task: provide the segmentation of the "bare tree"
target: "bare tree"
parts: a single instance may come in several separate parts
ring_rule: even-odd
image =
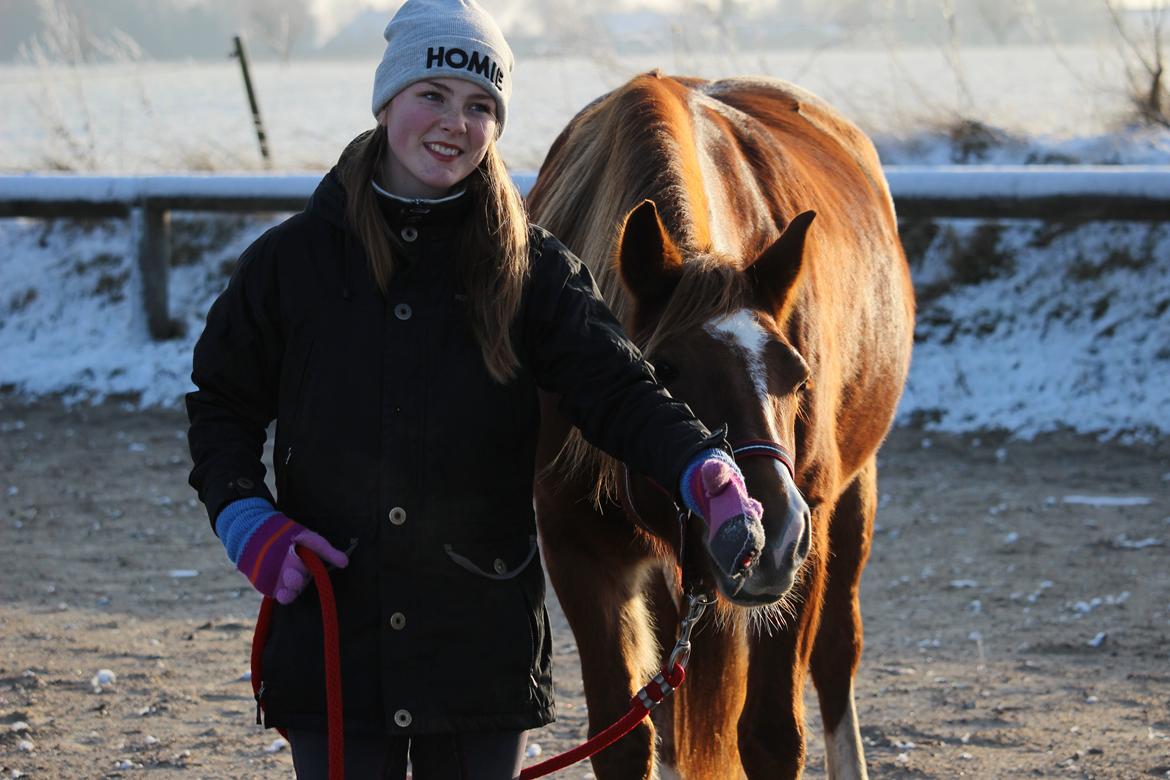
[[[837,0],[837,2],[825,5],[832,10],[830,19],[840,30],[846,40],[853,41],[870,32],[879,20],[879,10],[874,8],[872,3],[867,0]]]
[[[76,3],[66,0],[36,0],[42,28],[37,35],[22,43],[17,50],[19,59],[35,68],[42,86],[32,103],[46,132],[48,142],[42,153],[41,166],[56,170],[95,170],[99,168],[98,133],[93,120],[94,110],[86,79],[89,65],[96,60],[123,63],[138,61],[143,53],[134,39],[114,27],[105,36],[92,34]],[[143,107],[149,112],[149,103],[142,92]]]
[[[282,62],[288,62],[293,48],[311,25],[312,20],[308,0],[248,0],[246,6],[249,25],[255,34],[269,46],[280,58]]]
[[[1102,0],[1108,12],[1114,28],[1120,39],[1120,46],[1125,60],[1129,85],[1129,98],[1134,117],[1141,123],[1170,127],[1170,99],[1165,80],[1165,37],[1170,19],[1170,0],[1158,0],[1141,13],[1140,29],[1134,30],[1119,8],[1118,0]]]
[[[953,74],[958,92],[958,99],[961,112],[968,115],[972,113],[976,101],[961,58],[960,33],[955,4],[955,0],[940,0],[940,9],[945,26],[946,38],[940,50]]]
[[[991,35],[996,45],[1003,46],[1015,31],[1019,28],[1024,17],[1024,9],[1022,3],[1018,0],[975,0],[975,9],[976,13]]]

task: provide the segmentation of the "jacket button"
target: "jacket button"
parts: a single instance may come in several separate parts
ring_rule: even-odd
[[[412,721],[412,717],[408,710],[401,709],[394,713],[394,721],[397,726],[404,728],[410,725]]]
[[[403,228],[400,232],[401,237],[408,242],[414,242],[418,236],[418,232],[416,228],[412,226],[408,226]]]
[[[390,626],[395,630],[402,630],[406,624],[406,619],[404,614],[400,612],[395,612],[390,619]]]
[[[412,308],[407,304],[401,303],[396,305],[394,311],[395,316],[400,320],[404,321],[410,319],[412,315]]]
[[[406,513],[404,509],[400,507],[395,507],[389,511],[389,521],[396,526],[400,526],[404,524],[406,520]]]
[[[502,559],[498,558],[493,561],[493,567],[494,571],[498,574],[504,574],[507,570],[507,563]]]
[[[236,479],[236,485],[239,490],[250,490],[254,488],[255,484],[251,479],[244,477]]]

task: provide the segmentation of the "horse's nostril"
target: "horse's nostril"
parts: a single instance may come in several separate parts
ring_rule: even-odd
[[[811,547],[811,518],[806,517],[804,532],[798,541],[796,552],[796,556],[800,559],[807,557]]]

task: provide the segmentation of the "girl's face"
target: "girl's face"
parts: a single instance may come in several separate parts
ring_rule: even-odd
[[[389,191],[402,197],[433,198],[444,196],[480,164],[497,133],[496,105],[493,97],[474,83],[459,78],[436,78],[413,83],[400,92],[378,113],[378,124],[386,129],[389,149],[382,172],[382,185]]]

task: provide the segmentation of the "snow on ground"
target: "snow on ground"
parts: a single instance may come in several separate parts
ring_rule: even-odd
[[[959,219],[943,224],[913,269],[920,298],[916,343],[910,379],[898,414],[901,420],[917,419],[933,428],[952,431],[1001,427],[1022,438],[1062,427],[1109,436],[1148,437],[1170,433],[1170,228],[1165,224],[1099,223],[1073,228],[1030,222],[989,225]]]
[[[1170,201],[1170,165],[886,165],[884,171],[894,200],[905,197],[934,199],[1079,197],[1146,198]],[[306,201],[320,180],[321,172],[309,174],[212,174],[121,176],[38,174],[0,175],[0,200],[55,203],[63,201],[134,204],[143,198],[265,198]],[[522,196],[527,196],[536,179],[535,171],[516,171],[511,174]]]
[[[1146,438],[1170,434],[1170,236],[1170,226],[1117,223],[1064,227],[1033,222],[990,225],[957,219],[932,225],[910,225],[904,231],[920,298],[916,350],[898,420],[951,432],[1002,427],[1023,438],[1062,427],[1109,437]],[[208,307],[228,278],[236,256],[275,219],[187,214],[174,216],[175,263],[170,280],[170,310],[186,330],[184,336],[162,343],[148,338],[129,226],[123,221],[0,220],[0,389],[29,395],[58,394],[70,402],[118,398],[135,405],[175,405],[189,388],[190,356]]]
[[[179,175],[155,175],[136,177],[121,176],[37,174],[27,173],[9,176],[0,175],[0,199],[49,202],[68,200],[90,203],[106,203],[111,202],[132,203],[143,198],[169,198],[182,197],[205,198],[268,197],[306,200],[319,182],[321,173],[293,175],[191,174]]]
[[[1082,135],[1014,134],[990,125],[955,123],[948,126],[899,134],[879,132],[872,135],[885,165],[919,165],[978,164],[1001,165],[1026,164],[1066,164],[1142,166],[1170,163],[1170,129],[1132,125],[1113,132]]]
[[[127,220],[64,221],[0,220],[0,328],[0,388],[31,395],[61,394],[68,402],[123,397],[134,404],[175,405],[190,387],[191,352],[210,304],[225,284],[236,259],[250,241],[273,222],[222,216],[206,219],[209,230],[200,230],[201,217],[177,214],[172,224],[178,246],[169,286],[171,314],[185,326],[185,336],[165,342],[152,341],[148,335],[134,245]]]

